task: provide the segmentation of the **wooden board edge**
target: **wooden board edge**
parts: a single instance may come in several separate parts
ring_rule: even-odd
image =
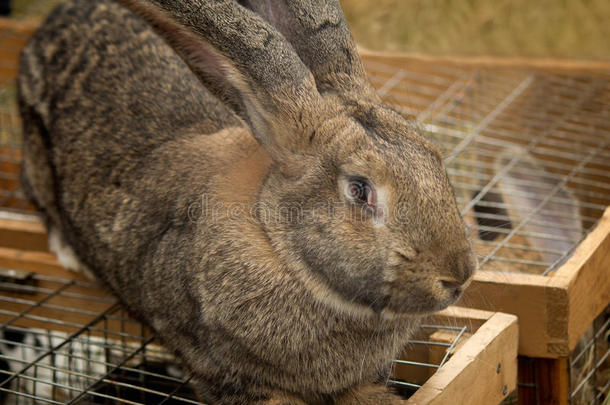
[[[610,73],[610,61],[579,60],[544,58],[516,58],[481,56],[437,56],[418,53],[383,52],[376,51],[359,46],[359,52],[362,58],[365,59],[389,62],[389,64],[401,64],[405,66],[410,64],[445,65],[459,66],[465,68],[481,68],[520,69],[537,69],[558,72],[564,71],[565,72],[586,72],[593,73],[597,72],[605,74]]]
[[[565,288],[550,286],[550,278],[546,277],[514,274],[510,274],[508,279],[496,274],[476,277],[472,284],[466,291],[456,305],[463,307],[482,309],[488,311],[496,311],[515,315],[519,317],[519,354],[534,357],[556,358],[569,355],[567,329],[569,308],[567,292]]]
[[[0,247],[0,267],[8,269],[14,268],[15,269],[29,271],[39,275],[61,279],[81,281],[89,283],[93,281],[88,279],[85,275],[71,271],[61,266],[54,254],[46,252],[23,251],[18,249]]]
[[[495,312],[463,307],[453,306],[450,307],[435,313],[425,322],[428,323],[445,325],[450,326],[459,326],[466,325],[469,331],[473,331],[479,328],[493,316]]]
[[[33,233],[46,234],[46,229],[39,216],[32,214],[5,214],[4,212],[0,212],[0,231],[5,229]]]
[[[0,31],[10,30],[15,32],[19,34],[32,35],[40,26],[42,22],[42,18],[29,18],[20,20],[12,18],[6,17],[0,17]]]
[[[452,403],[466,403],[497,404],[516,388],[517,376],[518,321],[516,316],[500,313],[496,313],[475,332],[470,338],[437,373],[433,376],[408,400],[406,404],[429,405],[438,405]]]
[[[588,236],[577,249],[574,267],[566,270],[569,274],[565,278],[568,282],[569,315],[568,322],[568,344],[571,352],[575,347],[580,339],[595,319],[610,303],[610,207],[609,207],[594,230]]]
[[[454,306],[451,306],[447,308],[437,312],[433,314],[433,317],[448,317],[456,319],[473,320],[479,320],[486,321],[496,314],[495,312],[482,310],[478,309]]]
[[[47,238],[47,234],[46,229],[39,216],[34,214],[16,214],[2,210],[0,210],[0,246],[5,247],[24,250],[41,251],[48,251]]]
[[[573,285],[582,267],[586,265],[599,251],[609,247],[608,237],[610,234],[610,207],[608,207],[595,227],[576,248],[573,253],[567,261],[555,271],[551,273],[552,285],[569,288]]]
[[[551,277],[539,275],[511,272],[487,271],[477,271],[473,277],[473,281],[506,285],[507,284],[513,285],[532,286],[545,287],[551,285]]]

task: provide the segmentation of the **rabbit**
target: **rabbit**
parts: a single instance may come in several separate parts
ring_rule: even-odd
[[[454,303],[470,281],[477,264],[438,149],[417,132],[414,125],[381,101],[368,81],[338,2],[293,0],[267,2],[259,9],[256,2],[214,1],[72,0],[56,8],[22,52],[18,88],[19,105],[24,127],[23,187],[42,214],[57,251],[71,267],[90,271],[120,299],[133,316],[149,325],[185,365],[202,400],[210,404],[400,404],[406,401],[385,386],[392,363],[423,316]]]

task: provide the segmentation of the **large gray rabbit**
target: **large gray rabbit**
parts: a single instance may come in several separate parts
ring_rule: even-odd
[[[117,295],[134,315],[151,325],[188,368],[204,401],[216,404],[396,404],[404,402],[384,385],[393,358],[398,355],[421,316],[454,303],[477,266],[438,151],[403,117],[381,102],[369,83],[337,1],[277,0],[264,2],[210,1],[121,0],[122,6],[107,0],[72,0],[55,11],[23,51],[19,87],[20,106],[24,122],[24,186],[45,217],[54,250],[69,267],[88,269]]]

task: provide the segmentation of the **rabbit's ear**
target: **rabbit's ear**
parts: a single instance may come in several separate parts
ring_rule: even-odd
[[[244,5],[262,16],[282,33],[292,45],[299,56],[312,72],[314,76],[320,92],[358,93],[359,98],[365,97],[376,98],[376,94],[366,77],[365,71],[356,46],[338,0],[240,0]]]
[[[530,154],[517,149],[512,148],[500,154],[495,163],[495,172],[504,171],[499,182],[502,198],[507,205],[508,214],[513,227],[519,226],[525,237],[533,248],[539,250],[541,257],[548,263],[557,263],[562,259],[563,254],[570,251],[583,236],[582,221],[580,213],[580,203],[566,187],[561,183],[561,179],[553,173],[546,170],[538,160]],[[516,164],[512,165],[511,160],[518,156],[522,156]]]
[[[259,143],[276,159],[280,159],[288,151],[295,151],[308,137],[306,124],[319,115],[322,102],[311,73],[281,34],[254,12],[231,0],[204,1],[198,0],[117,0],[146,20],[181,56],[207,88],[236,111],[250,126]]]

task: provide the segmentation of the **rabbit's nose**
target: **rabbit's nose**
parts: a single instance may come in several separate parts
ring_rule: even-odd
[[[453,279],[441,279],[440,282],[443,288],[447,290],[451,295],[454,299],[457,299],[465,289],[465,285],[464,284]]]
[[[443,279],[445,280],[440,280],[441,283],[443,287],[449,290],[455,290],[459,289],[462,285],[463,284],[459,282],[454,280]]]
[[[470,247],[459,251],[451,256],[449,267],[451,272],[451,282],[457,284],[458,287],[462,287],[469,281],[477,267],[477,263],[476,256]]]
[[[477,267],[477,262],[475,254],[470,247],[466,249],[459,250],[448,255],[445,267],[447,272],[441,281],[444,287],[448,289],[465,289],[465,284],[469,281]]]

